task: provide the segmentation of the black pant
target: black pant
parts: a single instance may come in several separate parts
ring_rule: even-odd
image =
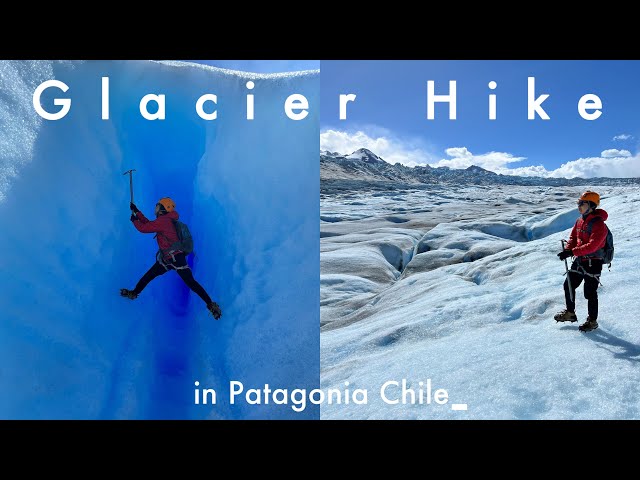
[[[166,267],[170,270],[175,270],[188,287],[192,290],[208,305],[213,302],[202,286],[197,282],[193,276],[191,269],[187,265],[185,253],[180,253],[175,256],[175,262],[165,262]],[[135,294],[140,294],[143,289],[155,278],[169,271],[159,262],[157,261],[143,276],[139,281],[134,290]]]
[[[598,259],[591,259],[591,266],[588,261],[580,261],[576,259],[571,266],[570,271],[567,278],[564,283],[565,298],[567,310],[575,313],[575,292],[584,279],[584,296],[588,301],[588,314],[591,319],[596,320],[598,315],[598,298],[597,291],[599,284],[599,277],[588,276],[584,274],[597,275],[601,273],[603,265],[602,261]],[[570,299],[569,279],[571,284],[574,301]],[[580,272],[575,272],[576,269]]]

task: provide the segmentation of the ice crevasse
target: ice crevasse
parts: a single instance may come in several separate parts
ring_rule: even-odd
[[[179,62],[135,61],[0,61],[0,252],[0,419],[239,419],[320,418],[316,404],[298,413],[288,405],[236,403],[231,405],[226,394],[230,380],[240,381],[248,388],[316,388],[319,383],[319,228],[318,224],[319,198],[319,71],[256,75]],[[134,201],[150,219],[157,199],[169,195],[194,236],[195,254],[188,259],[195,277],[222,308],[223,318],[215,322],[201,301],[173,271],[154,280],[134,302],[119,296],[119,288],[131,288],[153,263],[157,245],[152,235],[139,234],[129,222],[129,169],[133,169]],[[33,107],[33,92],[43,82],[54,79],[67,84],[67,93],[51,87],[43,92],[41,106],[55,113],[55,98],[72,99],[67,116],[55,121],[42,118]],[[140,114],[140,101],[146,94],[165,95],[165,120],[148,120]],[[308,116],[294,121],[285,114],[285,100],[294,93],[308,99]],[[203,120],[196,111],[196,102],[204,94],[216,94],[218,103],[206,102],[205,112],[218,111],[216,120]],[[216,404],[195,404],[195,383],[218,392]],[[109,120],[103,120],[102,77],[109,77]],[[247,120],[247,94],[253,94],[254,120]],[[148,102],[149,113],[157,110],[156,102]]]

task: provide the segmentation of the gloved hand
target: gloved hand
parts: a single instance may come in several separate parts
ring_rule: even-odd
[[[557,254],[557,255],[560,260],[564,260],[567,258],[571,257],[573,254],[571,249],[566,249],[561,252]]]
[[[135,213],[139,212],[139,210],[135,204],[131,202],[130,205],[130,209]]]
[[[137,217],[135,213],[132,213],[130,219],[130,221],[135,222],[133,221],[137,220]]]

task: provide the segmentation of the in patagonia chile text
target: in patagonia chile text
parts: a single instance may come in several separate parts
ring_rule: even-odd
[[[267,382],[259,388],[254,387],[248,388],[241,381],[233,380],[229,382],[227,392],[229,404],[234,405],[241,403],[249,405],[261,405],[272,404],[288,406],[296,412],[303,412],[309,404],[346,404],[367,405],[369,401],[369,390],[365,388],[350,388],[350,383],[346,380],[341,387],[336,387],[324,389],[318,388],[272,388]],[[431,379],[415,382],[411,382],[404,378],[400,380],[388,380],[381,384],[377,390],[378,397],[387,405],[427,405],[444,406],[450,403],[448,390],[441,388],[435,388]],[[200,381],[195,381],[194,400],[195,405],[216,405],[218,401],[218,392],[212,388],[200,388]],[[453,410],[467,410],[467,404],[459,403],[452,403],[449,407]]]

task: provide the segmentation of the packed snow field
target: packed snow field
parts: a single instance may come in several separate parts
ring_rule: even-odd
[[[321,383],[322,389],[367,390],[366,402],[326,402],[321,407],[321,419],[640,419],[640,327],[638,321],[640,281],[638,260],[640,221],[634,211],[640,199],[637,187],[452,186],[444,185],[370,192],[358,190],[321,195]],[[607,223],[614,235],[616,249],[611,271],[604,267],[599,290],[600,328],[587,334],[577,331],[587,314],[581,285],[576,294],[579,323],[555,323],[552,315],[564,307],[563,289],[565,266],[556,256],[577,218],[576,198],[586,189],[598,190],[602,197],[601,207],[610,214]],[[449,396],[446,404],[434,402],[435,390],[444,388]]]
[[[152,419],[319,418],[319,407],[311,406],[299,414],[286,405],[231,405],[226,394],[230,380],[242,381],[246,389],[266,383],[283,387],[317,387],[319,378],[318,299],[318,111],[311,108],[307,119],[295,122],[285,116],[282,102],[293,93],[305,94],[311,106],[318,103],[319,71],[261,75],[183,63],[142,61],[0,61],[0,216],[3,224],[0,247],[0,419]],[[189,290],[174,271],[157,278],[133,302],[119,296],[119,288],[132,288],[154,262],[157,244],[152,235],[139,234],[129,220],[129,178],[122,173],[133,168],[135,203],[151,220],[157,199],[170,195],[194,237],[195,255],[188,258],[195,277],[220,305],[223,317],[215,322],[199,297]],[[69,115],[56,121],[43,120],[34,110],[32,98],[37,85],[54,78],[70,87],[66,93],[56,88],[48,89],[40,100],[45,110],[58,112],[54,98],[71,98]],[[166,95],[166,120],[148,121],[140,115],[139,101],[149,93]],[[196,114],[196,99],[209,92],[219,96],[218,118],[209,122]],[[200,388],[218,391],[217,405],[194,405],[195,381]],[[246,121],[246,81],[255,82],[255,120]],[[101,77],[110,77],[108,122],[101,117]],[[158,111],[153,101],[148,111]],[[280,180],[292,176],[295,183]]]

